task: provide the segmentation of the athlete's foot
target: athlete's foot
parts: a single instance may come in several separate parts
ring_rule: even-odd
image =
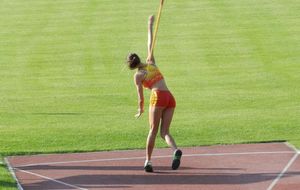
[[[144,167],[145,172],[153,172],[153,169],[151,161],[148,161],[146,160]]]
[[[182,151],[178,149],[174,152],[173,158],[172,167],[173,170],[177,170],[179,168],[180,164],[181,157],[182,155]]]

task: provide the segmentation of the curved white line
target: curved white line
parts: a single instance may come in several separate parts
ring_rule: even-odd
[[[145,159],[145,157],[143,156],[141,157],[137,157],[117,158],[100,159],[88,160],[78,160],[70,161],[54,162],[38,163],[34,164],[30,164],[14,166],[14,168],[27,167],[33,166],[52,165],[66,164],[75,163],[97,162],[117,161],[128,160],[134,160]],[[216,153],[196,154],[184,154],[183,157],[197,157],[216,156],[226,156],[245,155],[251,155],[270,154],[286,154],[291,153],[289,154],[293,154],[296,152],[290,151],[275,151],[273,152],[254,152],[234,153]],[[154,156],[151,158],[155,159],[162,158],[168,158],[173,156],[167,155],[165,156]]]
[[[84,188],[83,188],[73,185],[57,180],[47,177],[42,175],[27,171],[19,169],[15,169],[17,170],[21,172],[22,172],[32,175],[45,179],[49,180],[53,182],[54,182],[70,187],[75,188],[81,190],[89,190]]]

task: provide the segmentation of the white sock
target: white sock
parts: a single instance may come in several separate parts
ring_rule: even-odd
[[[148,165],[152,165],[152,162],[148,160],[145,160],[145,162],[144,166]]]

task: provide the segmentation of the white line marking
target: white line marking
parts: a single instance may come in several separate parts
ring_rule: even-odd
[[[218,153],[208,154],[210,153],[206,154],[192,154],[182,155],[186,157],[199,156],[220,156],[237,155],[250,155],[267,154],[282,154],[293,153],[295,152],[287,151],[276,151],[272,152],[249,152],[233,153]]]
[[[8,160],[7,159],[6,157],[5,160],[5,161],[7,165],[8,169],[16,183],[17,183],[17,186],[18,190],[23,190],[23,189],[14,172],[14,170],[11,166]]]
[[[43,153],[36,154],[30,155],[25,155],[23,156],[30,157],[37,157],[54,156],[60,154],[65,154],[80,155],[92,153],[98,153],[100,152],[98,151],[99,152],[94,151],[96,152],[86,152],[82,151],[84,152],[78,152],[70,153],[64,152],[48,153],[47,154]],[[127,150],[117,150],[105,151],[107,150],[100,151],[102,153],[112,153],[110,152],[117,153],[127,153],[134,152],[138,150],[141,150],[139,149],[131,149]],[[8,159],[12,157],[17,157],[15,156],[9,156],[5,157],[8,158]],[[169,149],[167,148],[160,148],[163,149]]]
[[[293,150],[297,153],[299,153],[300,151],[300,150],[299,150],[293,145],[287,142],[284,143],[284,144]]]
[[[89,190],[84,188],[83,188],[73,185],[57,180],[47,177],[42,175],[27,171],[19,169],[16,170],[29,174],[45,179],[49,180],[53,182],[54,182],[70,187],[82,190]]]
[[[278,182],[286,172],[289,168],[294,162],[297,158],[299,155],[300,154],[296,153],[287,164],[278,176],[273,181],[270,185],[267,190],[272,190],[273,188]]]
[[[56,162],[39,163],[35,164],[19,165],[14,167],[16,168],[25,167],[35,166],[50,165],[52,165],[66,164],[73,163],[79,163],[94,162],[98,162],[113,161],[130,160],[140,159],[144,159],[146,157],[132,157],[130,158],[120,158],[104,159],[87,160],[68,161]]]
[[[55,162],[39,163],[33,164],[19,165],[14,167],[14,168],[27,167],[33,166],[52,165],[66,164],[77,163],[96,162],[118,161],[127,160],[134,160],[145,159],[144,155],[143,157],[115,158],[105,159],[85,160],[69,161]],[[254,152],[234,153],[218,153],[210,154],[212,153],[202,154],[183,154],[183,157],[196,157],[215,156],[226,156],[245,155],[251,155],[270,154],[279,154],[296,153],[292,151],[276,151],[274,152]],[[168,155],[164,156],[154,156],[151,158],[155,159],[162,158],[167,158],[172,157],[171,155]]]

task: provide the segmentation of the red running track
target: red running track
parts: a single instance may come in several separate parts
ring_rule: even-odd
[[[136,190],[134,189],[153,190],[167,189],[174,190],[180,189],[189,190],[198,189],[205,190],[296,190],[300,189],[300,164],[299,151],[284,143],[264,143],[260,144],[222,145],[214,146],[183,148],[183,154],[181,167],[176,171],[171,170],[172,153],[170,149],[155,149],[152,162],[154,169],[154,173],[144,173],[143,168],[145,150],[139,150],[103,152],[66,154],[60,154],[8,157],[6,161],[19,183],[19,189],[30,190],[79,189],[86,190],[86,189],[93,190],[97,189],[104,190],[123,189]]]

